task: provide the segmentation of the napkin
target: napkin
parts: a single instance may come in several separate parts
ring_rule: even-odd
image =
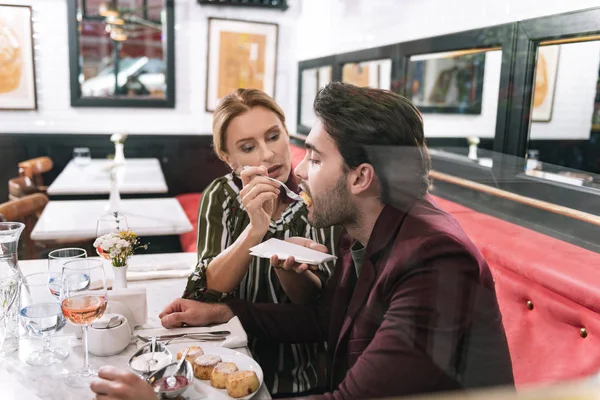
[[[263,258],[269,258],[273,255],[277,255],[280,260],[285,260],[290,256],[294,256],[296,262],[315,265],[338,259],[337,257],[329,254],[310,249],[309,248],[273,238],[251,248],[250,247],[251,253],[249,254]]]
[[[138,281],[160,279],[186,278],[193,272],[193,268],[189,269],[183,270],[169,270],[149,271],[145,272],[127,271],[127,281]]]
[[[238,317],[235,316],[225,324],[216,325],[209,327],[190,327],[170,329],[162,328],[139,329],[134,332],[135,334],[148,337],[155,336],[189,333],[204,333],[214,331],[219,331],[226,330],[232,332],[224,341],[218,342],[205,342],[215,346],[219,346],[229,348],[233,348],[246,347],[248,343],[247,335]],[[139,346],[146,344],[140,341],[138,343]],[[175,341],[178,342],[185,342],[185,339]],[[189,340],[192,342],[199,342],[197,341]]]
[[[144,255],[131,258],[128,264],[127,277],[127,281],[135,281],[159,279],[182,278],[187,278],[194,270],[196,263],[196,254],[192,257],[188,257],[183,259],[179,258],[162,257],[162,255]]]
[[[146,288],[143,287],[139,288],[114,289],[107,292],[107,298],[109,307],[114,308],[111,312],[122,314],[127,318],[130,325],[132,327],[145,324],[148,320],[147,299]],[[131,313],[130,317],[127,314],[127,310],[121,310],[119,303],[127,307]],[[114,303],[114,307],[110,306]]]

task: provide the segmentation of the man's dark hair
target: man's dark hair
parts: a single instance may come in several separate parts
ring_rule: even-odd
[[[414,105],[401,95],[385,90],[359,87],[339,82],[332,82],[319,91],[314,102],[314,110],[327,132],[333,139],[344,160],[346,169],[352,169],[363,163],[371,163],[382,185],[382,202],[389,204],[396,204],[421,197],[426,193],[429,186],[429,172],[431,164],[425,141],[421,115]]]

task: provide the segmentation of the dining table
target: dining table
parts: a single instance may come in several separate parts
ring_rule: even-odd
[[[30,366],[25,361],[28,354],[42,347],[42,340],[31,338],[21,328],[19,342],[19,351],[0,359],[0,400],[20,399],[35,400],[39,399],[82,400],[96,398],[90,388],[73,388],[66,385],[63,380],[68,373],[83,366],[83,342],[71,331],[64,329],[53,335],[51,340],[52,346],[58,346],[69,349],[70,354],[67,359],[58,364],[46,367]],[[137,254],[131,257],[131,263],[139,266],[148,265],[148,272],[138,272],[135,280],[128,282],[128,288],[145,288],[147,295],[147,321],[135,331],[129,345],[118,355],[102,357],[90,355],[90,365],[95,369],[108,364],[129,370],[128,361],[138,349],[140,345],[136,340],[136,336],[162,328],[158,315],[171,301],[181,296],[187,281],[182,265],[188,267],[187,272],[191,273],[196,265],[197,257],[196,253]],[[19,267],[24,275],[48,271],[48,261],[43,259],[19,261]],[[210,399],[208,395],[187,390],[181,399],[192,400]],[[252,398],[254,400],[265,400],[272,399],[264,383]],[[174,278],[169,276],[161,265],[180,265],[173,274]],[[247,345],[231,349],[252,357]],[[106,278],[108,282],[113,278],[112,266],[105,264]]]
[[[109,169],[113,161],[106,159],[92,159],[88,165],[78,165],[74,160],[70,161],[48,188],[47,192],[49,196],[108,195],[110,192],[111,185]],[[122,195],[133,194],[164,194],[168,192],[168,188],[159,160],[155,158],[131,158],[125,160],[124,165],[119,169],[117,183],[119,191]]]

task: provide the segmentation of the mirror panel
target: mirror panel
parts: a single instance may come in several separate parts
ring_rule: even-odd
[[[78,71],[70,71],[77,74],[77,80],[72,79],[72,86],[75,81],[77,86],[71,90],[80,95],[73,105],[99,106],[111,105],[110,100],[115,100],[113,106],[119,106],[119,100],[133,100],[140,101],[136,105],[144,106],[144,102],[150,101],[156,106],[168,106],[175,101],[168,95],[175,90],[168,87],[175,80],[168,77],[174,63],[172,59],[173,27],[167,23],[173,19],[166,16],[172,12],[172,4],[167,8],[167,0],[115,0],[111,1],[93,0],[78,0],[76,8],[77,45],[76,54]],[[101,99],[101,104],[93,102]]]
[[[391,90],[392,64],[392,59],[383,59],[381,60],[368,61],[357,63],[347,63],[343,65],[342,72],[342,82],[356,85],[362,87],[369,87],[381,89]]]

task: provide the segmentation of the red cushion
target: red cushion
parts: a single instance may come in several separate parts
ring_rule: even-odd
[[[485,257],[494,275],[496,290],[511,353],[516,385],[547,383],[588,376],[600,369],[600,268],[600,255],[568,243],[436,197],[439,205],[454,216]],[[580,337],[581,327],[587,330],[587,338]],[[533,310],[528,310],[527,301],[533,302]]]
[[[193,230],[187,233],[180,235],[180,242],[184,252],[196,252],[197,237],[198,211],[202,193],[187,193],[175,197],[179,202],[193,227]]]

